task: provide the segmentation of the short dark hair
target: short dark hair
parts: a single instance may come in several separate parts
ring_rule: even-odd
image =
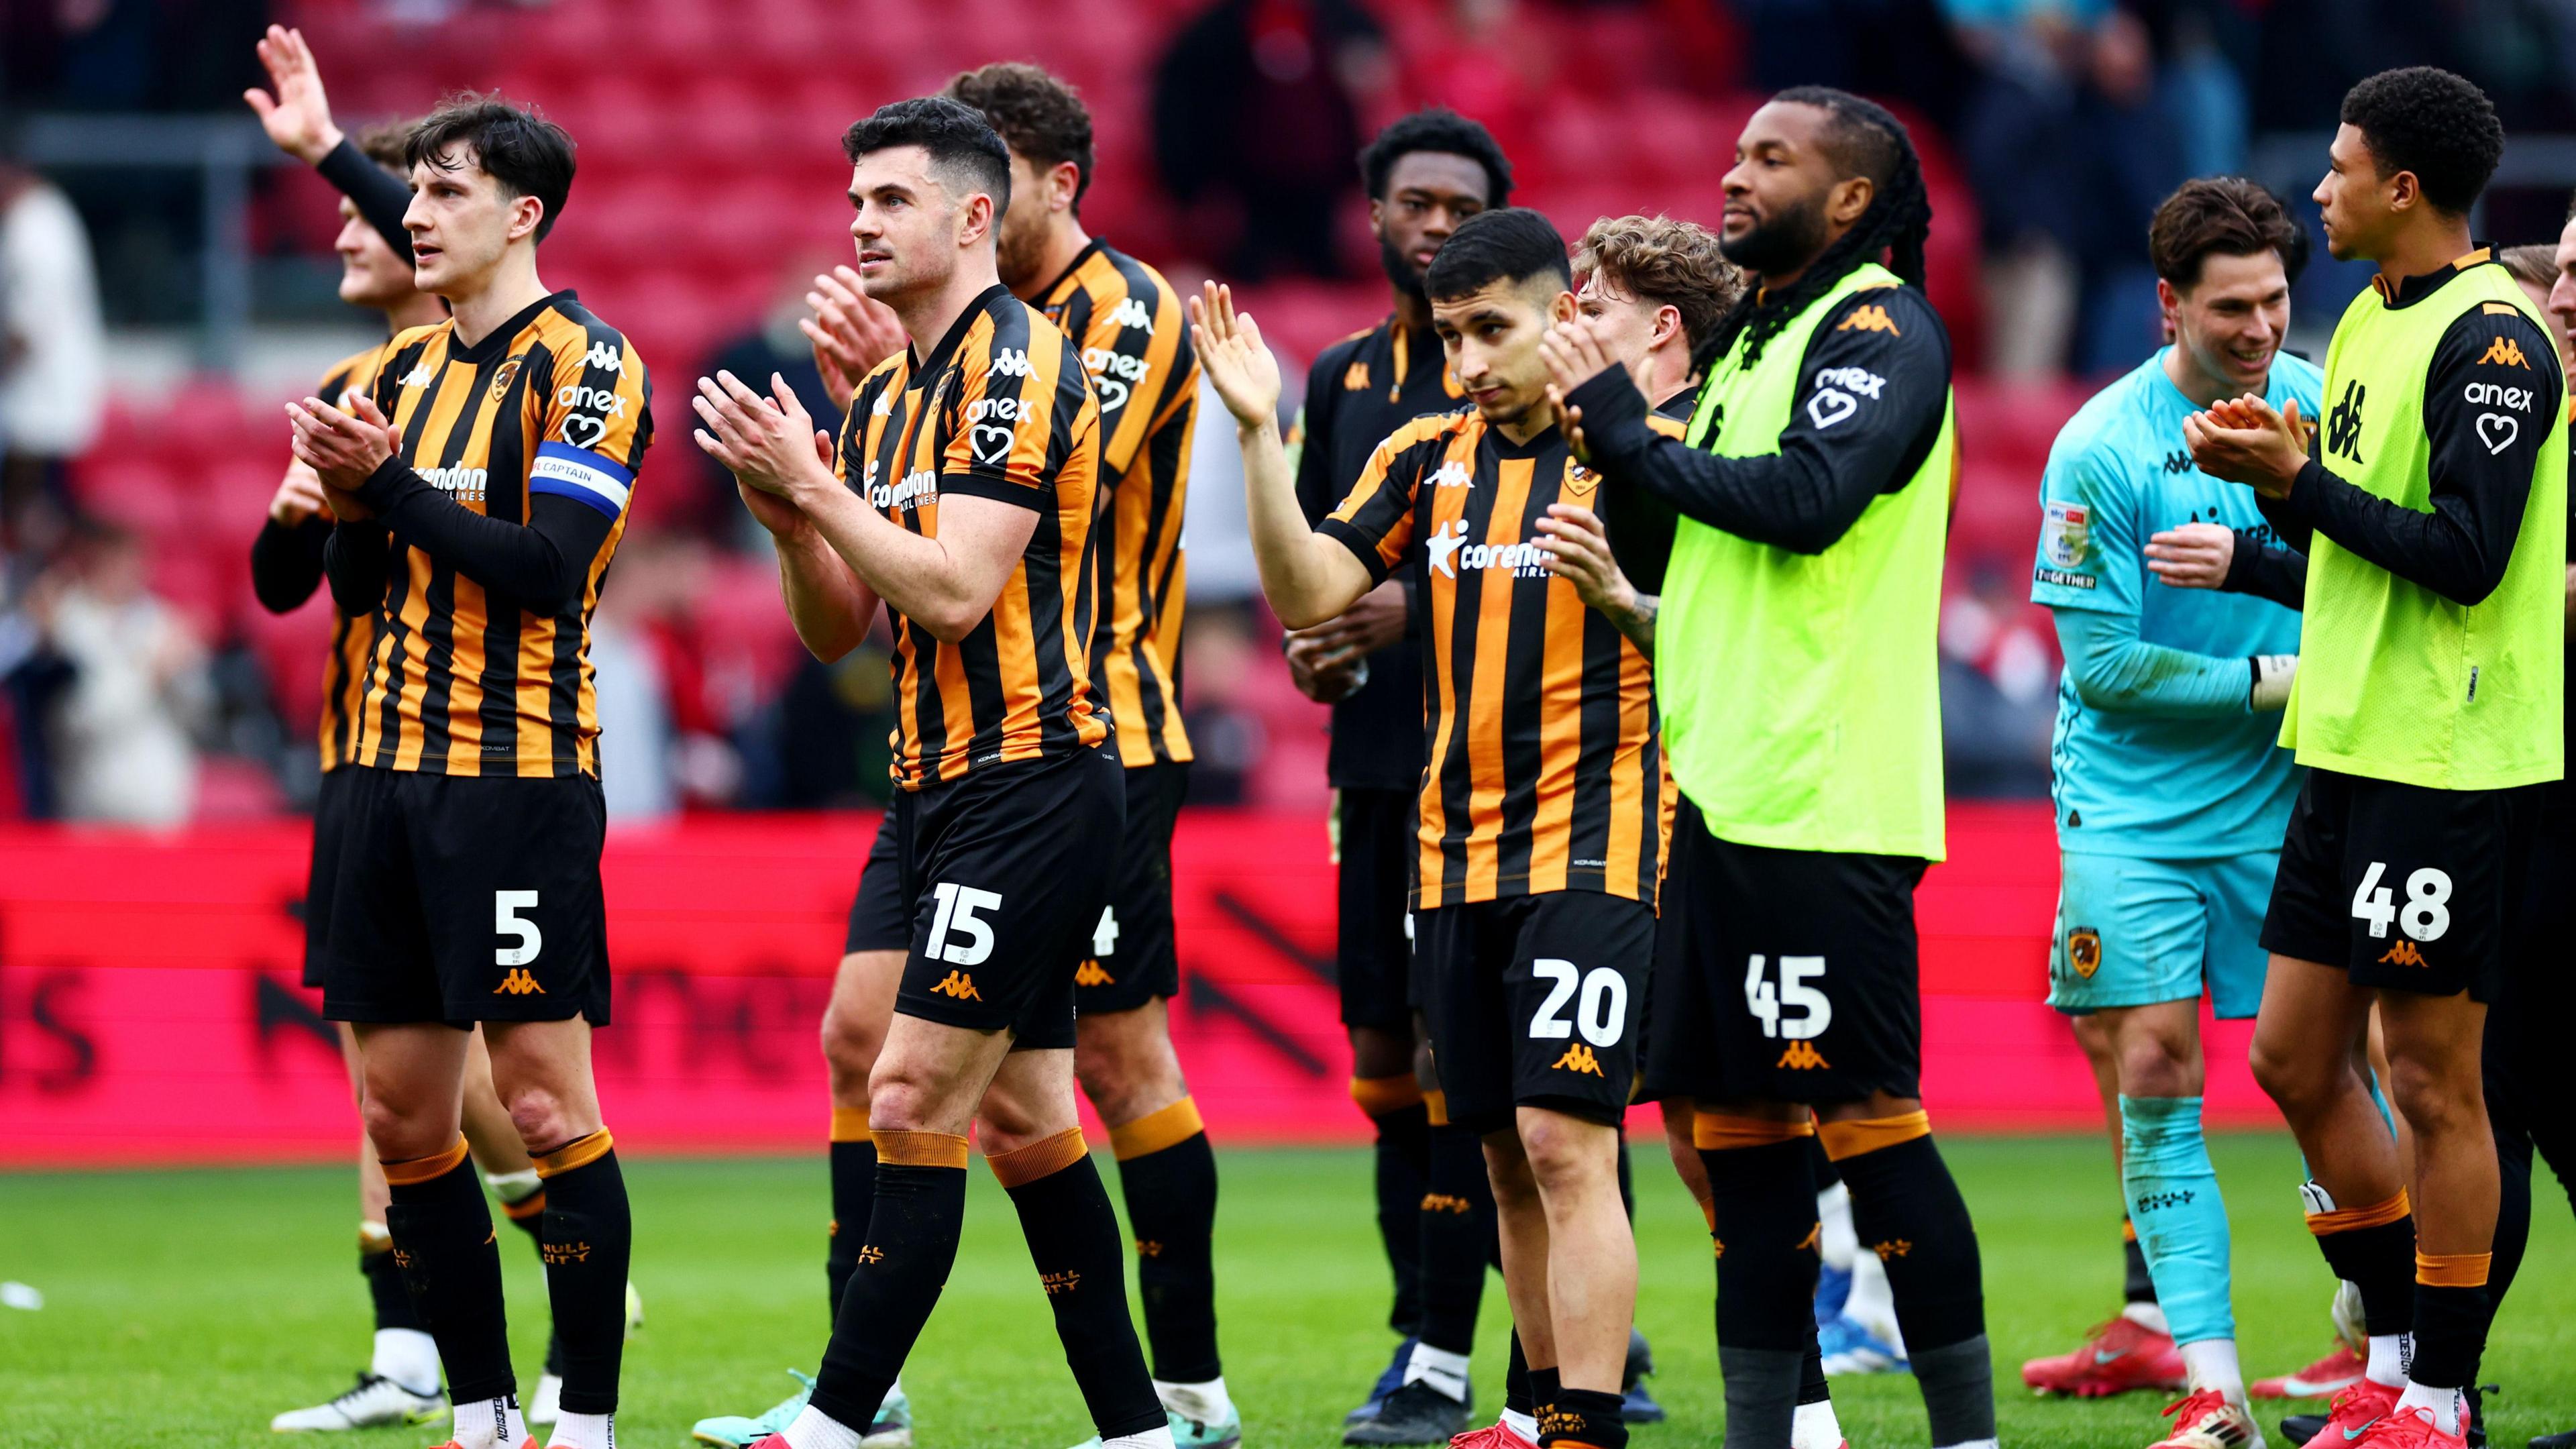
[[[1563,236],[1543,213],[1531,208],[1502,207],[1479,213],[1461,223],[1435,255],[1424,282],[1427,295],[1436,300],[1460,299],[1500,280],[1518,283],[1544,277],[1553,279],[1561,289],[1571,286],[1572,273]]]
[[[946,96],[927,96],[889,103],[848,128],[841,141],[846,158],[853,163],[871,153],[914,145],[927,151],[932,168],[961,176],[974,188],[985,190],[993,198],[996,220],[1007,208],[1011,190],[1008,147],[986,118],[972,108]]]
[[[354,134],[349,138],[364,157],[385,170],[400,173],[406,169],[406,153],[408,134],[418,122],[397,120],[378,123]]]
[[[1695,359],[1711,340],[1725,315],[1744,289],[1741,274],[1722,254],[1718,236],[1699,225],[1659,215],[1599,218],[1576,243],[1575,260],[1581,271],[1598,274],[1649,306],[1671,305],[1678,310],[1686,343]]]
[[[1359,160],[1368,198],[1385,200],[1393,166],[1404,156],[1416,153],[1455,154],[1479,163],[1487,177],[1486,205],[1491,209],[1507,206],[1513,183],[1512,166],[1493,136],[1479,123],[1441,106],[1415,111],[1389,124],[1362,150]]]
[[[461,144],[472,152],[474,166],[493,178],[508,195],[537,198],[543,209],[534,238],[542,243],[562,213],[576,171],[575,144],[567,132],[535,109],[515,106],[496,93],[459,92],[451,95],[411,127],[405,139],[402,162],[406,170],[425,163],[442,170],[454,168],[442,160],[451,147]]]
[[[2157,207],[2148,230],[2149,259],[2159,277],[2178,289],[2196,286],[2208,255],[2251,256],[2270,249],[2281,258],[2286,275],[2294,279],[2306,253],[2306,236],[2274,194],[2257,183],[2241,177],[2217,177],[2188,180]]]
[[[1027,158],[1042,171],[1070,161],[1079,171],[1073,207],[1077,216],[1094,171],[1093,119],[1074,87],[1034,64],[1002,61],[956,75],[942,94],[979,112],[1012,151]]]
[[[2504,133],[2492,103],[2473,82],[2436,67],[2417,66],[2380,72],[2355,84],[2342,101],[2340,120],[2357,128],[2382,178],[2411,171],[2427,199],[2441,211],[2458,216],[2471,208],[2495,171],[2504,149]]]

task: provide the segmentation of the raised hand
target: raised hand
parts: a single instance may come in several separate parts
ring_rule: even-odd
[[[1551,325],[1541,339],[1540,348],[1554,387],[1559,395],[1566,395],[1618,363],[1602,337],[1595,319],[1579,316],[1569,321]]]
[[[355,396],[352,412],[343,412],[315,396],[285,405],[293,430],[292,448],[295,459],[314,470],[335,513],[343,519],[368,516],[363,508],[353,515],[343,507],[381,464],[399,450],[400,436],[367,396]]]
[[[269,507],[269,517],[282,525],[292,527],[315,515],[324,513],[330,508],[321,481],[312,468],[300,461],[293,461],[281,481]]]
[[[2288,400],[2283,410],[2276,411],[2260,397],[2249,396],[2220,402],[2183,420],[2184,436],[2196,465],[2209,476],[2249,485],[2266,497],[2285,498],[2306,460],[2305,439],[2296,399]]]
[[[783,499],[792,499],[795,487],[830,478],[830,436],[817,428],[781,375],[773,373],[771,395],[763,397],[726,370],[712,378],[700,377],[693,407],[705,426],[693,434],[701,449],[727,467],[741,486]]]
[[[799,321],[799,327],[809,340],[825,389],[837,407],[846,410],[862,379],[880,363],[908,345],[908,339],[893,309],[864,295],[857,272],[843,264],[828,274],[818,274],[804,300],[816,315]]]
[[[1278,361],[1262,341],[1257,323],[1249,313],[1236,313],[1229,288],[1209,280],[1201,296],[1187,299],[1186,308],[1202,370],[1242,429],[1276,423],[1282,384]]]
[[[316,60],[300,31],[272,24],[255,47],[277,93],[274,97],[255,87],[244,91],[243,98],[257,116],[270,141],[308,165],[317,164],[339,144],[343,133],[334,124]]]

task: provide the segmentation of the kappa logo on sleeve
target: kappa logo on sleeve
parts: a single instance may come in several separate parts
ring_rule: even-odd
[[[1901,329],[1893,322],[1884,306],[1880,304],[1867,304],[1855,309],[1836,326],[1835,331],[1854,330],[1868,332],[1881,332],[1901,337]]]
[[[2519,367],[2529,371],[2530,365],[2517,340],[2512,338],[2499,336],[2493,339],[2488,349],[2479,359],[2479,365],[2493,365]]]
[[[583,363],[585,367],[598,369],[613,374],[622,373],[622,350],[611,348],[606,342],[593,342],[586,352]]]
[[[1154,332],[1152,314],[1141,299],[1130,296],[1123,299],[1110,317],[1111,323],[1120,327],[1142,329],[1149,337]]]
[[[1005,347],[996,350],[990,360],[989,371],[995,375],[1017,378],[1026,378],[1032,374],[1032,365],[1025,349]]]

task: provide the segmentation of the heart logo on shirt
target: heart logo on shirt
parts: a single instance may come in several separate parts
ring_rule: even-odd
[[[2518,420],[2509,415],[2489,412],[2479,415],[2475,426],[2480,439],[2488,448],[2491,455],[2499,454],[2518,438]]]
[[[1828,429],[1852,416],[1857,409],[1857,401],[1847,393],[1835,388],[1824,388],[1812,395],[1806,408],[1817,430]]]
[[[588,414],[574,414],[566,419],[561,430],[562,440],[578,448],[593,449],[605,438],[607,427],[604,419]]]
[[[969,440],[971,449],[977,459],[984,464],[997,466],[1005,463],[1011,455],[1016,439],[1016,431],[1007,425],[979,424],[972,427]]]
[[[1116,379],[1094,377],[1093,387],[1099,401],[1099,411],[1104,416],[1122,409],[1129,397],[1129,387],[1126,382]]]

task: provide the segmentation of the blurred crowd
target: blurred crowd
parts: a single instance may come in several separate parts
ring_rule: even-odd
[[[1185,290],[1208,274],[1279,288],[1313,324],[1280,329],[1291,355],[1373,321],[1385,304],[1352,159],[1368,132],[1400,109],[1438,101],[1484,119],[1519,160],[1536,205],[1589,203],[1584,147],[1640,148],[1703,185],[1671,209],[1705,212],[1732,137],[1657,95],[1733,96],[1821,82],[1889,99],[1914,122],[1955,187],[1935,235],[1958,250],[1957,281],[1933,281],[1971,371],[2074,402],[2073,380],[2128,368],[2157,340],[2156,298],[2141,239],[2153,205],[2186,176],[2244,171],[2264,134],[2320,135],[2349,83],[2390,63],[2438,63],[2472,77],[2497,101],[2510,133],[2576,131],[2576,4],[2568,0],[1216,0],[1157,0],[1130,90],[1140,144],[1106,203],[1139,215],[1147,253]],[[111,412],[112,329],[172,316],[198,236],[184,182],[65,166],[46,176],[5,163],[11,121],[39,113],[239,114],[239,93],[259,75],[249,42],[270,18],[442,29],[547,10],[545,0],[15,0],[0,19],[0,556],[0,815],[159,824],[292,807],[310,796],[318,647],[245,616],[230,579],[168,556],[196,514],[101,505],[119,469],[86,467]],[[794,648],[760,539],[706,460],[676,435],[657,446],[599,621],[596,653],[612,810],[631,820],[692,808],[824,808],[882,798],[889,712],[881,647],[824,667]],[[1200,801],[1302,806],[1320,797],[1321,715],[1289,687],[1251,574],[1230,437],[1198,446],[1190,502],[1191,596],[1184,669]],[[2027,599],[2030,532],[2007,524],[1954,547],[1942,636],[1954,794],[2044,792],[2056,646]],[[807,280],[832,254],[792,257],[762,308],[736,303],[684,351],[651,359],[666,391],[702,370],[779,371],[825,411],[798,321]],[[264,256],[313,258],[328,235],[327,192],[290,167],[258,180],[251,233]],[[238,430],[273,482],[285,448],[260,399],[238,402]],[[1083,0],[1074,24],[1143,24],[1115,0]],[[2036,466],[2004,509],[2035,525]]]

